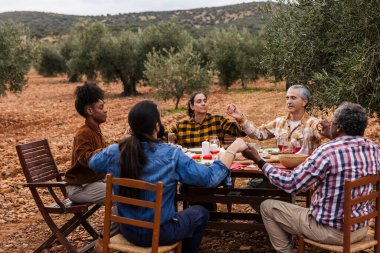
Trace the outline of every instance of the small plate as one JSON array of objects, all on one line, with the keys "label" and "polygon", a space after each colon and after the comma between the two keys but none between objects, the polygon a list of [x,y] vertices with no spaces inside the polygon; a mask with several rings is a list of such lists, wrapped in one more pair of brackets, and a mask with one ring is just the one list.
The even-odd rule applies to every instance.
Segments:
[{"label": "small plate", "polygon": [[188,148],[187,151],[194,153],[201,154],[202,152],[202,148]]},{"label": "small plate", "polygon": [[265,153],[268,153],[272,155],[278,155],[280,151],[279,150],[278,148],[266,148],[262,150],[264,154]]}]

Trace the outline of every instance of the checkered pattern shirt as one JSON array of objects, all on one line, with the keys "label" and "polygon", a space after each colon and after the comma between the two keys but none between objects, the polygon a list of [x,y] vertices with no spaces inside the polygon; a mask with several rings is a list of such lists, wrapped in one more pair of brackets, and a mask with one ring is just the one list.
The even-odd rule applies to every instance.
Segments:
[{"label": "checkered pattern shirt", "polygon": [[320,145],[320,141],[322,137],[319,133],[317,129],[318,119],[309,115],[310,114],[305,113],[301,119],[297,126],[292,129],[289,123],[290,115],[279,117],[274,120],[270,122],[257,127],[249,120],[244,116],[245,120],[238,126],[242,130],[251,138],[259,140],[264,140],[274,138],[279,139],[280,137],[284,138],[285,137],[295,145],[295,147],[301,147],[303,143],[304,134],[307,130],[311,136],[309,136],[312,147],[316,148]]},{"label": "checkered pattern shirt", "polygon": [[200,147],[202,142],[206,140],[210,140],[210,136],[216,135],[223,145],[225,133],[234,136],[246,136],[245,132],[240,130],[235,122],[230,121],[229,119],[219,115],[206,114],[205,118],[202,123],[197,123],[193,116],[189,119],[176,123],[176,125],[167,131],[170,132],[175,133],[175,139],[178,144],[184,147]]},{"label": "checkered pattern shirt", "polygon": [[[312,215],[318,222],[335,228],[341,230],[343,229],[344,197],[344,183],[345,179],[349,179],[353,180],[371,175],[378,175],[380,164],[380,152],[379,147],[369,140],[361,137],[353,136],[343,136],[326,143],[321,146],[303,163],[298,166],[290,173],[274,167],[267,162],[263,167],[263,171],[269,179],[271,183],[281,188],[290,193],[296,193],[303,190],[307,190],[315,184],[315,190],[312,197],[310,209]],[[371,208],[371,204],[367,202],[352,207],[352,216],[356,217],[370,213]],[[352,193],[352,197],[357,197],[372,191],[372,185],[367,185],[362,187],[354,189]],[[354,231],[368,224],[368,222],[354,225],[350,231]]]}]

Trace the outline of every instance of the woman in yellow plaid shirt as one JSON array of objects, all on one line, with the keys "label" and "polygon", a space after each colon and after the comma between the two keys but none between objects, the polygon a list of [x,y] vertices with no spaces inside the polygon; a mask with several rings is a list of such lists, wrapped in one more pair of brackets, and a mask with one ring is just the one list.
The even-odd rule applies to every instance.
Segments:
[{"label": "woman in yellow plaid shirt", "polygon": [[202,142],[210,139],[210,136],[217,136],[221,143],[221,145],[224,141],[224,137],[227,133],[232,136],[244,136],[246,135],[244,131],[240,130],[236,123],[220,115],[212,115],[207,113],[208,107],[207,95],[202,92],[194,92],[190,97],[188,104],[188,113],[189,119],[184,120],[176,123],[177,124],[168,130],[169,133],[174,133],[177,144],[187,148],[196,147],[200,147]]}]

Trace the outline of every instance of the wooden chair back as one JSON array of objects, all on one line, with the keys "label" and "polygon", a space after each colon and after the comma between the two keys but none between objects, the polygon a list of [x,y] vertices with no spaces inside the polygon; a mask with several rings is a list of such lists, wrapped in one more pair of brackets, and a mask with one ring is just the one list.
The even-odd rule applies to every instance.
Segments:
[{"label": "wooden chair back", "polygon": [[223,145],[224,147],[228,147],[230,145],[236,140],[236,137],[234,136],[228,135],[230,134],[225,134],[223,140]]},{"label": "wooden chair back", "polygon": [[[164,184],[160,181],[156,184],[152,184],[144,181],[124,178],[113,178],[111,174],[107,174],[106,179],[106,201],[105,208],[104,231],[104,252],[108,253],[108,247],[110,239],[110,223],[113,222],[121,223],[151,229],[153,230],[152,243],[152,252],[157,253],[159,245],[160,223],[161,218],[163,185]],[[154,221],[150,222],[122,217],[111,213],[112,203],[120,203],[149,208],[154,209]],[[122,186],[142,190],[146,190],[155,192],[156,197],[154,202],[117,195],[112,192],[112,187],[115,185]]]},{"label": "wooden chair back", "polygon": [[[380,175],[376,175],[372,176],[368,176],[354,180],[345,179],[344,192],[344,213],[343,242],[343,246],[331,246],[319,243],[313,243],[312,240],[301,237],[299,237],[300,244],[298,252],[304,252],[304,241],[321,248],[336,252],[342,252],[346,253],[351,252],[358,252],[352,248],[355,248],[361,250],[375,246],[375,252],[380,253],[380,247],[378,246],[380,241],[380,235],[379,231],[380,225],[379,213],[380,209],[380,196],[379,192],[380,186]],[[375,218],[375,235],[373,238],[369,235],[361,241],[353,244],[351,244],[351,227],[356,224],[368,221]],[[355,205],[364,204],[368,201],[374,203],[372,211],[365,215],[357,217],[352,217],[352,209]],[[373,190],[368,194],[353,198],[352,191],[363,186],[373,184],[374,186]]]},{"label": "wooden chair back", "polygon": [[54,161],[47,139],[42,140],[30,143],[19,145],[16,146],[17,153],[26,179],[28,183],[33,182],[45,182],[54,179],[61,181],[63,181]]},{"label": "wooden chair back", "polygon": [[[53,157],[47,139],[30,143],[17,145],[16,148],[20,163],[27,182],[25,185],[29,188],[40,212],[52,232],[51,236],[34,251],[39,252],[55,243],[57,239],[65,248],[69,252],[77,252],[76,247],[68,241],[66,237],[80,225],[82,225],[94,240],[98,238],[98,234],[87,221],[86,219],[91,216],[94,212],[100,208],[100,205],[95,205],[91,203],[77,204],[73,204],[67,197],[67,193],[65,188],[66,184],[62,179],[62,174],[59,172]],[[59,228],[50,214],[52,213],[57,214],[64,214],[71,213],[76,215]],[[95,241],[85,246],[82,250],[87,250],[93,248]],[[42,198],[41,192],[50,192],[50,198],[46,195]],[[58,188],[58,193],[54,190]],[[54,203],[45,203],[49,201]]]}]

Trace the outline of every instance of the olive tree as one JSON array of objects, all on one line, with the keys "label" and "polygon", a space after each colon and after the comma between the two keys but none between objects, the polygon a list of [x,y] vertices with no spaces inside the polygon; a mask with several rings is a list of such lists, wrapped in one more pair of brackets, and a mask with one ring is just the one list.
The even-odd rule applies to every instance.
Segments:
[{"label": "olive tree", "polygon": [[258,37],[254,37],[248,30],[244,29],[244,30],[240,32],[240,36],[237,36],[237,42],[239,46],[237,54],[237,59],[236,61],[240,80],[243,88],[246,88],[248,81],[254,81],[258,79],[260,75],[264,74],[265,72],[264,68],[261,65],[262,58],[263,52],[263,47],[262,40]]},{"label": "olive tree", "polygon": [[31,65],[31,63],[34,57],[34,46],[28,35],[28,31],[22,25],[10,22],[0,22],[0,95],[4,95],[7,90],[14,92],[21,91],[26,81],[26,75]]},{"label": "olive tree", "polygon": [[234,82],[238,80],[240,76],[238,63],[239,47],[239,43],[236,38],[239,34],[238,28],[232,26],[225,30],[215,29],[211,34],[210,49],[209,56],[211,63],[212,67],[219,73],[220,85],[227,90],[230,85]]},{"label": "olive tree", "polygon": [[45,76],[54,76],[61,73],[66,73],[67,69],[66,62],[65,58],[61,55],[59,46],[56,44],[46,43],[44,43],[40,45],[39,50],[39,54],[38,59],[36,64],[36,68],[39,74]]},{"label": "olive tree", "polygon": [[280,1],[268,4],[269,19],[263,34],[265,41],[264,45],[265,49],[263,62],[268,70],[268,74],[273,75],[277,78],[285,78],[288,84],[301,83],[308,85],[314,96],[314,103],[323,107],[337,105],[344,101],[350,101],[362,104],[373,112],[380,112],[380,58],[380,35],[379,31],[380,23],[379,15],[380,5],[377,1],[367,1],[363,0],[349,1],[302,0],[298,1]]},{"label": "olive tree", "polygon": [[97,60],[99,64],[99,69],[104,79],[108,81],[117,80],[121,80],[123,87],[123,96],[132,96],[137,95],[136,84],[143,76],[143,62],[145,57],[142,54],[140,39],[140,34],[126,31],[117,36],[110,36],[103,38],[99,46],[97,56]]},{"label": "olive tree", "polygon": [[83,20],[77,23],[76,23],[68,38],[68,39],[72,45],[70,55],[71,58],[68,61],[69,74],[85,75],[88,80],[95,80],[97,76],[96,74],[98,69],[97,54],[99,45],[101,41],[104,37],[108,36],[108,29],[103,23],[99,22],[93,22],[89,20]]},{"label": "olive tree", "polygon": [[210,84],[211,80],[207,70],[201,66],[201,62],[200,55],[192,50],[192,46],[188,45],[177,52],[172,48],[168,50],[165,49],[161,52],[154,51],[148,54],[148,58],[144,65],[146,69],[144,73],[149,82],[149,84],[158,89],[160,97],[167,100],[172,98],[175,102],[175,108],[178,108],[179,101],[184,94],[188,94],[196,90],[205,90]]}]

